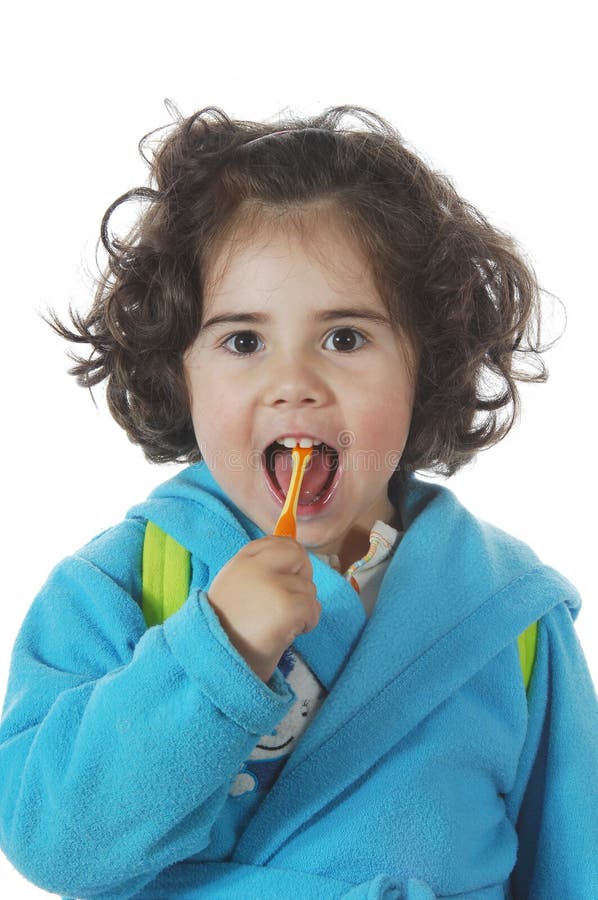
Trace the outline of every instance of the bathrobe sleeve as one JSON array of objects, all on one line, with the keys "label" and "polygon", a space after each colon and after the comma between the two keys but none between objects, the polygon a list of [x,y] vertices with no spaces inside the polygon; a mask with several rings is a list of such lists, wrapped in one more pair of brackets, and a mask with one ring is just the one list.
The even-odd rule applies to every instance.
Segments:
[{"label": "bathrobe sleeve", "polygon": [[194,591],[182,608],[163,625],[147,629],[134,595],[138,593],[143,524],[127,520],[57,566],[30,608],[14,645],[0,736],[0,844],[8,859],[30,880],[48,891],[80,898],[131,896],[167,867],[202,850],[209,842],[210,830],[226,799],[230,783],[260,736],[272,730],[292,705],[293,693],[277,670],[267,686],[254,674],[230,644],[203,592]]},{"label": "bathrobe sleeve", "polygon": [[[536,655],[528,696],[528,727],[514,786],[505,800],[507,813],[516,826],[518,841],[517,861],[510,880],[511,900],[561,900],[565,897],[577,900],[595,900],[598,896],[598,701],[588,666],[574,628],[572,614],[567,604],[561,602],[540,619]],[[429,885],[411,878],[395,895],[400,900],[442,900]],[[450,895],[466,898],[469,894]]]},{"label": "bathrobe sleeve", "polygon": [[586,660],[574,629],[571,613],[565,604],[559,604],[540,620],[537,653],[529,694],[529,717],[527,735],[519,766],[518,779],[508,800],[508,811],[517,828],[519,843],[517,862],[510,882],[514,900],[561,900],[565,897],[588,900],[598,897],[598,702]]},{"label": "bathrobe sleeve", "polygon": [[[528,697],[528,728],[514,787],[505,801],[508,815],[515,824],[518,836],[517,861],[510,880],[511,900],[562,900],[569,897],[578,900],[596,900],[598,896],[598,700],[585,657],[574,628],[572,612],[566,603],[559,603],[539,621],[537,652]],[[357,887],[346,895],[347,900],[381,896],[386,900],[443,900],[428,884],[413,878],[401,887],[388,880],[379,880],[376,893],[375,882]],[[450,897],[471,897],[466,893]]]}]

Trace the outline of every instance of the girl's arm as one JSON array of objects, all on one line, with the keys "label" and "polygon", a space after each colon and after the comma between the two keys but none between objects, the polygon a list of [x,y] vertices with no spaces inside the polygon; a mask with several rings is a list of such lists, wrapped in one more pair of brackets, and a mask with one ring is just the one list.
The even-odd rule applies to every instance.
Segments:
[{"label": "girl's arm", "polygon": [[588,900],[598,897],[598,703],[588,667],[566,604],[559,604],[540,621],[536,657],[529,695],[529,719],[527,736],[520,762],[517,783],[507,799],[508,814],[516,824],[519,840],[518,858],[511,881],[514,900],[540,897],[544,900],[561,900],[565,897]]},{"label": "girl's arm", "polygon": [[129,896],[171,864],[201,851],[209,843],[210,830],[226,800],[230,783],[260,736],[268,732],[285,716],[294,696],[277,670],[267,685],[255,676],[226,638],[204,594],[194,591],[183,607],[164,624],[147,630],[134,594],[138,593],[143,525],[129,519],[56,567],[29,611],[15,643],[0,735],[0,843],[5,854],[28,879],[51,892],[86,897]]}]

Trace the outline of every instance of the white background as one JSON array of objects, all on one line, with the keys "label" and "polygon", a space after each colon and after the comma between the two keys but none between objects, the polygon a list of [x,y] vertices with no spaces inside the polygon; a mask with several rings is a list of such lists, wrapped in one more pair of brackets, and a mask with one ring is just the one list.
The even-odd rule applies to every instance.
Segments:
[{"label": "white background", "polygon": [[[111,201],[128,188],[146,182],[146,169],[136,149],[140,136],[169,120],[162,99],[171,97],[185,115],[211,104],[240,119],[274,118],[281,112],[313,114],[330,105],[351,103],[372,108],[390,120],[427,161],[450,175],[463,195],[524,246],[543,286],[561,298],[568,311],[568,328],[558,346],[547,355],[551,381],[525,389],[522,421],[502,445],[486,453],[448,484],[475,513],[530,543],[541,557],[573,581],[584,599],[576,628],[596,683],[598,679],[598,602],[595,572],[595,415],[597,307],[596,267],[596,53],[588,3],[380,2],[329,2],[217,4],[200,3],[104,2],[95,4],[23,3],[4,20],[2,59],[2,243],[3,571],[0,679],[4,691],[12,642],[33,597],[56,561],[111,524],[177,468],[150,466],[111,420],[97,391],[98,409],[67,373],[66,347],[37,316],[49,304],[63,315],[69,303],[84,309],[91,296],[100,218]],[[7,898],[42,897],[0,856],[0,880]]]}]

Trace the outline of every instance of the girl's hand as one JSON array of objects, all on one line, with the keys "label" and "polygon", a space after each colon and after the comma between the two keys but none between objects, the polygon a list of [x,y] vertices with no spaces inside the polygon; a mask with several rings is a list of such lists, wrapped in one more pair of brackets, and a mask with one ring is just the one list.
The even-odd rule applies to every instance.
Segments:
[{"label": "girl's hand", "polygon": [[298,635],[314,630],[319,621],[321,610],[312,576],[312,569],[307,550],[293,538],[270,535],[247,544],[224,566],[213,581],[208,592],[208,598],[231,642],[257,675],[265,682],[270,679],[281,656]]}]

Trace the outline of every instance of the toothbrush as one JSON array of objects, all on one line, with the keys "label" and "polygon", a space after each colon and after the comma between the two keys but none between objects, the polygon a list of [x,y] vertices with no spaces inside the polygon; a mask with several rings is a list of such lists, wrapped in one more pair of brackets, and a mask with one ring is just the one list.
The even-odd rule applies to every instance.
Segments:
[{"label": "toothbrush", "polygon": [[288,536],[296,539],[296,514],[301,485],[306,467],[312,453],[312,447],[301,447],[297,444],[292,450],[292,471],[290,483],[283,508],[276,524],[273,534],[279,536]]}]

